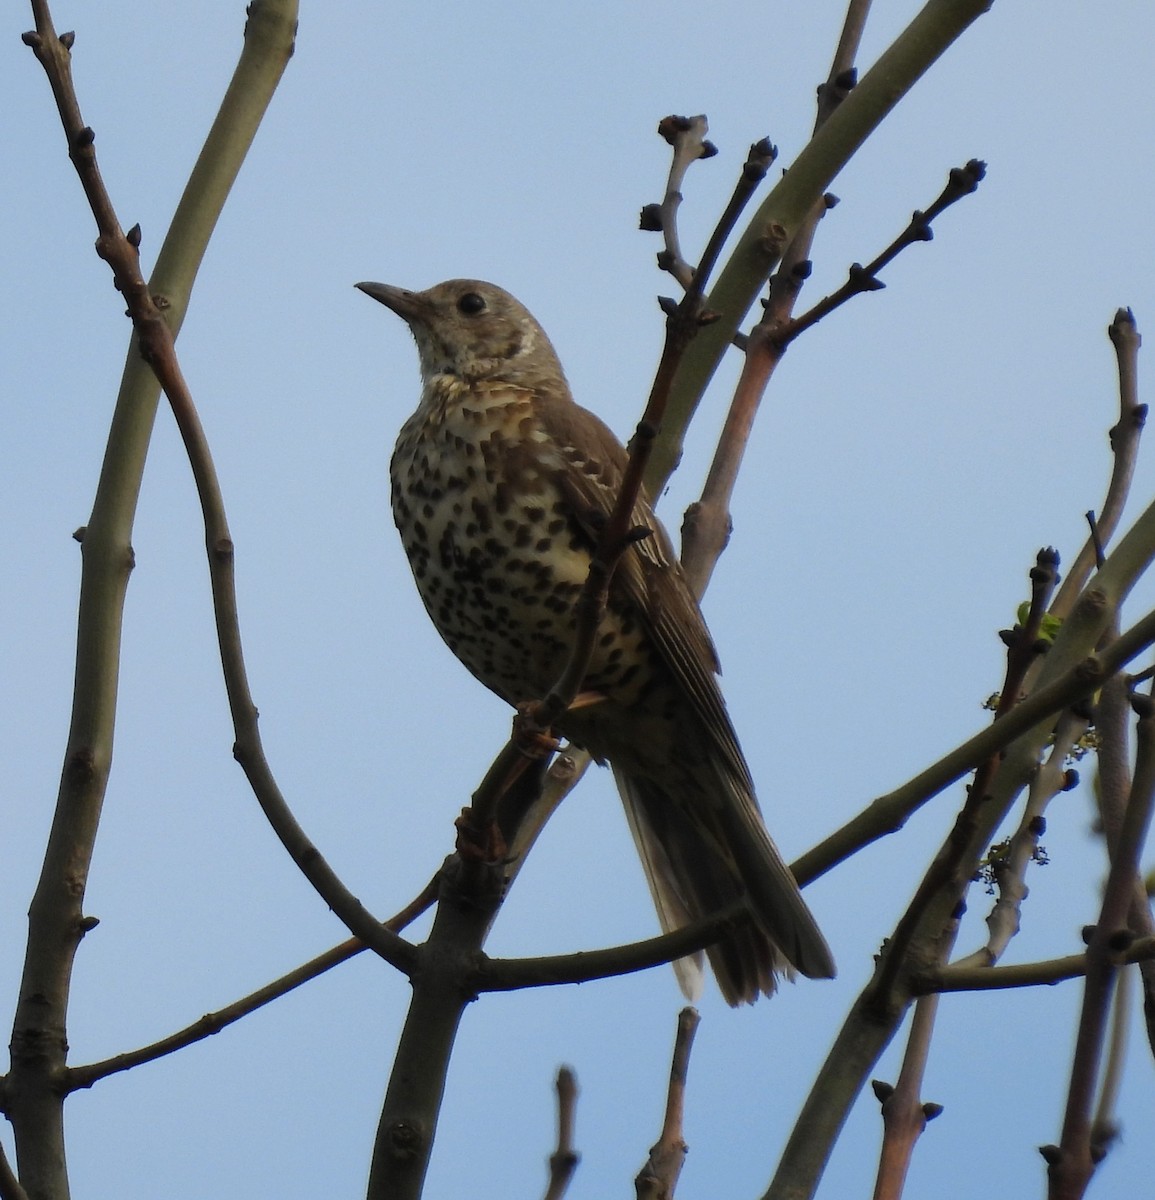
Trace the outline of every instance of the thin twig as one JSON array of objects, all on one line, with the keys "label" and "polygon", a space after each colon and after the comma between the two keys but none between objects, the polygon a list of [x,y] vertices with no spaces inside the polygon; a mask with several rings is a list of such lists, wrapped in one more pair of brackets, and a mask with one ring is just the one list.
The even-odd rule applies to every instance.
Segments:
[{"label": "thin twig", "polygon": [[686,173],[693,162],[717,154],[716,148],[705,137],[709,127],[705,115],[690,117],[672,115],[664,118],[658,123],[658,133],[674,149],[664,199],[659,206],[647,206],[642,212],[642,227],[660,229],[664,238],[665,248],[658,256],[658,266],[678,279],[684,290],[691,286],[694,272],[681,253],[677,216],[683,198],[682,187]]},{"label": "thin twig", "polygon": [[[73,710],[57,807],[38,884],[29,911],[28,945],[12,1037],[11,1093],[21,1098],[10,1107],[24,1187],[37,1196],[67,1195],[62,1109],[67,1043],[67,1003],[74,956],[87,925],[82,905],[112,754],[124,602],[132,563],[131,536],[148,445],[155,418],[158,389],[152,370],[130,352],[113,417],[93,509],[83,537]],[[225,199],[290,56],[296,17],[296,0],[257,0],[250,5],[242,52],[229,87],[165,239],[151,280],[145,284],[137,257],[138,228],[124,235],[97,167],[93,131],[84,123],[70,74],[71,33],[57,37],[46,0],[32,0],[36,30],[23,39],[33,49],[53,89],[69,152],[98,227],[97,252],[108,264],[129,308],[139,349],[155,337],[176,336],[198,266]]]},{"label": "thin twig", "polygon": [[[1128,679],[1118,674],[1107,682],[1100,693],[1096,709],[1096,731],[1099,742],[1097,753],[1098,769],[1095,792],[1102,829],[1109,857],[1114,855],[1132,785],[1128,737],[1131,714]],[[1155,922],[1144,881],[1137,879],[1129,915],[1129,925],[1136,937],[1155,937]],[[1139,961],[1139,972],[1143,994],[1144,1020],[1149,1046],[1155,1053],[1155,958]]]},{"label": "thin twig", "polygon": [[1076,1200],[1082,1196],[1098,1161],[1096,1148],[1092,1143],[1092,1105],[1112,994],[1119,970],[1116,959],[1118,944],[1129,942],[1128,913],[1155,798],[1155,702],[1146,694],[1132,699],[1139,718],[1136,727],[1137,751],[1132,791],[1109,872],[1100,915],[1087,948],[1088,967],[1060,1145],[1043,1149],[1048,1165],[1049,1200]]},{"label": "thin twig", "polygon": [[[912,984],[916,993],[1014,989],[1024,987],[1049,986],[1085,976],[1087,968],[1087,956],[1084,952],[1045,961],[994,967],[952,965],[930,970],[913,977]],[[1117,954],[1119,964],[1155,961],[1155,937],[1138,938]]]},{"label": "thin twig", "polygon": [[[747,351],[746,363],[701,500],[687,511],[684,536],[687,546],[716,546],[715,558],[725,544],[720,532],[724,520],[728,528],[728,507],[741,457],[758,403],[784,353],[798,336],[855,296],[885,288],[878,275],[905,247],[933,238],[932,221],[950,205],[976,189],[985,172],[985,164],[971,159],[963,168],[952,168],[944,191],[926,211],[917,210],[906,228],[884,251],[865,267],[856,262],[849,268],[847,283],[797,318],[790,315],[804,280],[809,276],[811,264],[808,256],[819,218],[836,200],[829,195],[813,212],[785,252],[772,284],[764,315],[742,344]],[[837,95],[835,80],[822,95]]]},{"label": "thin twig", "polygon": [[970,771],[991,754],[999,753],[1033,726],[1101,687],[1104,681],[1155,642],[1155,610],[1141,619],[1106,651],[1086,657],[1062,675],[1032,693],[997,723],[992,723],[899,788],[880,797],[827,838],[791,864],[791,870],[801,886],[811,882],[870,843],[898,831],[919,808]]},{"label": "thin twig", "polygon": [[635,1178],[636,1200],[672,1200],[688,1149],[684,1135],[686,1090],[690,1057],[700,1017],[693,1007],[685,1007],[679,1013],[662,1129],[658,1141],[652,1146],[646,1163]]},{"label": "thin twig", "polygon": [[577,984],[632,973],[671,962],[710,947],[749,919],[749,908],[744,902],[736,902],[721,910],[671,932],[640,941],[602,949],[536,957],[505,959],[481,956],[470,982],[477,992],[506,991],[566,984]]},{"label": "thin twig", "polygon": [[1112,457],[1112,471],[1105,497],[1095,522],[1095,530],[1079,552],[1052,604],[1051,614],[1061,618],[1066,616],[1096,565],[1102,547],[1109,542],[1119,524],[1131,486],[1142,432],[1147,414],[1147,406],[1138,400],[1138,352],[1142,342],[1133,314],[1129,308],[1120,308],[1107,331],[1116,353],[1119,387],[1119,417],[1109,434]]},{"label": "thin twig", "polygon": [[557,1146],[549,1159],[549,1181],[544,1200],[561,1200],[567,1191],[580,1160],[580,1154],[575,1150],[574,1136],[578,1090],[576,1078],[571,1068],[563,1066],[558,1071],[555,1085],[558,1103],[558,1133]]},{"label": "thin twig", "polygon": [[244,657],[235,582],[235,554],[217,472],[204,430],[179,364],[171,337],[162,337],[141,348],[161,382],[183,442],[198,493],[203,517],[215,622],[223,672],[235,736],[234,753],[267,820],[291,857],[330,909],[343,921],[352,933],[404,974],[411,974],[416,964],[416,949],[378,921],[340,879],[294,817],[268,763],[258,725],[258,711],[252,697]]},{"label": "thin twig", "polygon": [[[1003,761],[993,754],[978,767],[961,811],[945,842],[921,880],[914,897],[905,910],[888,942],[874,982],[877,1002],[884,1007],[888,1002],[887,994],[906,967],[906,953],[921,923],[925,909],[932,896],[948,891],[954,896],[952,907],[960,903],[973,872],[966,861],[976,827],[978,812],[987,805],[988,794]],[[1042,624],[1057,578],[1058,555],[1052,548],[1046,548],[1038,553],[1035,566],[1030,571],[1032,594],[1028,615],[1022,627],[1012,631],[1008,639],[1007,667],[994,722],[1003,721],[1016,705],[1029,668],[1040,653]]]},{"label": "thin twig", "polygon": [[[66,1084],[68,1092],[89,1088],[103,1078],[156,1060],[216,1034],[246,1016],[368,949],[360,939],[351,938],[333,947],[261,988],[214,1012],[206,1014],[185,1028],[145,1046],[90,1064],[69,1069]],[[385,924],[394,932],[399,932],[430,907],[436,896],[438,881],[436,875],[415,899]]]},{"label": "thin twig", "polygon": [[875,1081],[874,1089],[881,1102],[884,1133],[873,1196],[875,1200],[897,1200],[901,1196],[915,1145],[929,1121],[941,1114],[941,1105],[922,1101],[920,1097],[938,1008],[938,996],[932,994],[920,998],[915,1005],[911,1028],[898,1081],[893,1088]]},{"label": "thin twig", "polygon": [[1131,1020],[1132,988],[1132,972],[1122,971],[1117,981],[1110,1021],[1110,1031],[1099,1093],[1091,1128],[1090,1139],[1093,1160],[1098,1161],[1104,1158],[1118,1137],[1121,1127],[1115,1115],[1127,1056]]},{"label": "thin twig", "polygon": [[658,495],[681,455],[683,436],[713,374],[782,252],[782,246],[794,235],[837,174],[929,66],[975,21],[989,9],[991,0],[938,0],[925,6],[857,84],[852,93],[809,142],[749,220],[710,291],[706,306],[721,316],[686,355],[673,384],[669,415],[671,436],[664,442],[647,483],[651,495]]},{"label": "thin twig", "polygon": [[667,305],[666,333],[662,353],[644,412],[629,443],[627,463],[613,508],[600,533],[583,587],[574,604],[575,621],[574,640],[561,675],[545,695],[537,701],[523,706],[513,736],[501,751],[473,797],[470,820],[480,830],[494,821],[507,791],[524,770],[527,758],[539,758],[551,752],[552,746],[543,737],[572,704],[587,675],[616,566],[634,543],[650,534],[650,529],[636,523],[637,504],[654,444],[660,432],[673,376],[686,349],[702,324],[711,319],[700,312],[700,297],[692,287],[679,303]]},{"label": "thin twig", "polygon": [[[814,235],[829,198],[823,197],[811,210],[787,245],[785,229],[767,229],[767,244],[780,240],[773,259],[781,259],[761,321],[743,344],[745,354],[742,370],[699,501],[687,508],[682,527],[682,560],[691,586],[700,600],[704,595],[715,566],[728,541],[731,528],[730,503],[756,413],[783,351],[774,339],[773,332],[787,321],[806,273]],[[816,133],[851,91],[857,79],[853,68],[870,0],[851,0],[827,81],[820,87],[815,124]]]},{"label": "thin twig", "polygon": [[1046,760],[1032,778],[1019,824],[1014,834],[991,855],[989,870],[999,896],[986,919],[989,933],[986,945],[954,964],[960,966],[991,966],[1000,960],[1011,940],[1020,931],[1022,902],[1028,894],[1026,875],[1031,864],[1040,861],[1041,840],[1046,828],[1045,811],[1053,798],[1077,785],[1078,775],[1066,766],[1066,759],[1089,725],[1086,713],[1070,707],[1060,715]]},{"label": "thin twig", "polygon": [[29,1200],[28,1195],[20,1183],[11,1166],[2,1142],[0,1142],[0,1200]]},{"label": "thin twig", "polygon": [[711,276],[724,246],[746,206],[778,155],[778,149],[765,137],[750,146],[747,157],[732,194],[713,230],[686,289],[700,299]]},{"label": "thin twig", "polygon": [[878,277],[879,273],[905,249],[919,242],[933,240],[932,222],[948,207],[975,191],[985,175],[986,164],[973,158],[960,168],[952,168],[943,191],[926,211],[916,210],[907,226],[883,252],[865,266],[855,262],[849,269],[847,281],[838,289],[821,300],[806,312],[785,324],[776,332],[776,339],[783,350],[800,335],[855,296],[883,289],[885,285]]}]

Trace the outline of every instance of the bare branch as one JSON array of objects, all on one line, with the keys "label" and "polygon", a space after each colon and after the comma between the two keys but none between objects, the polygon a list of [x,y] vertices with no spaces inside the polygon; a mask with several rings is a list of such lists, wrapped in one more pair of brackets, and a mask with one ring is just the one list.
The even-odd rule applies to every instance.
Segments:
[{"label": "bare branch", "polygon": [[[56,812],[38,884],[30,907],[28,946],[12,1037],[11,1093],[21,1098],[10,1106],[25,1188],[37,1195],[67,1195],[62,1112],[69,985],[76,948],[89,925],[83,914],[83,900],[112,754],[124,599],[132,563],[132,527],[159,392],[154,374],[142,359],[130,354],[113,418],[93,510],[84,532],[73,709]],[[243,49],[234,76],[163,245],[152,280],[145,284],[138,262],[139,230],[123,233],[97,167],[92,130],[83,122],[70,71],[71,34],[56,35],[46,0],[32,0],[36,29],[24,38],[43,66],[55,96],[69,152],[98,226],[97,252],[109,265],[128,306],[142,357],[156,341],[176,336],[203,252],[229,189],[291,53],[296,14],[295,0],[258,0],[250,6]]]},{"label": "bare branch", "polygon": [[[1096,710],[1096,730],[1098,737],[1098,773],[1095,792],[1109,856],[1114,856],[1132,784],[1128,737],[1131,713],[1128,680],[1120,675],[1109,680],[1100,693]],[[1155,937],[1155,922],[1143,880],[1137,879],[1129,913],[1130,928],[1140,938]],[[1155,1052],[1155,958],[1138,961],[1144,1000],[1143,1011],[1149,1047]]]},{"label": "bare branch", "polygon": [[1031,864],[1040,860],[1040,842],[1046,828],[1046,809],[1055,796],[1074,787],[1078,781],[1077,773],[1067,768],[1066,761],[1074,746],[1086,731],[1088,724],[1086,713],[1073,708],[1065,710],[1059,717],[1048,757],[1030,781],[1026,803],[1017,829],[1009,840],[991,853],[990,872],[998,891],[998,899],[986,919],[989,931],[987,944],[955,964],[959,966],[991,966],[1001,958],[1012,938],[1019,932],[1022,901],[1027,897],[1026,873]]},{"label": "bare branch", "polygon": [[478,992],[507,991],[528,988],[580,983],[627,974],[665,964],[705,949],[749,919],[749,910],[743,902],[738,902],[718,912],[671,932],[637,942],[604,949],[530,958],[504,959],[482,956],[472,983]]},{"label": "bare branch", "polygon": [[0,1143],[0,1200],[29,1200],[28,1194],[21,1185],[12,1169],[2,1143]]},{"label": "bare branch", "polygon": [[1131,972],[1123,971],[1117,981],[1110,1021],[1110,1030],[1100,1089],[1090,1133],[1092,1157],[1096,1162],[1102,1160],[1119,1136],[1120,1126],[1115,1116],[1122,1079],[1131,1024],[1132,988]]},{"label": "bare branch", "polygon": [[663,202],[658,206],[647,206],[642,212],[642,228],[658,229],[663,233],[665,248],[658,256],[658,266],[673,275],[686,291],[692,285],[694,272],[682,255],[678,231],[677,216],[683,198],[682,187],[688,167],[697,160],[710,157],[717,153],[716,148],[704,137],[709,127],[705,116],[686,117],[671,115],[659,121],[658,132],[674,150]]},{"label": "bare branch", "polygon": [[555,1084],[558,1100],[558,1135],[557,1148],[549,1159],[550,1177],[544,1200],[560,1200],[565,1194],[580,1161],[580,1155],[574,1147],[574,1132],[578,1091],[576,1078],[572,1069],[564,1066],[559,1069]]},{"label": "bare branch", "polygon": [[527,761],[540,762],[556,748],[549,734],[552,725],[575,702],[587,673],[616,567],[631,545],[650,534],[650,530],[638,522],[638,498],[668,402],[671,381],[687,346],[710,317],[700,312],[700,298],[692,287],[679,303],[670,302],[667,308],[666,333],[662,352],[645,409],[629,445],[627,463],[615,504],[601,531],[590,564],[588,575],[574,605],[575,619],[574,641],[564,670],[546,695],[536,702],[525,705],[515,721],[513,736],[502,750],[475,793],[468,820],[481,831],[495,820],[507,791],[526,769]]},{"label": "bare branch", "polygon": [[[913,978],[915,993],[1009,989],[1023,987],[1048,986],[1085,976],[1087,968],[1087,957],[1085,952],[1054,959],[1031,963],[992,967],[952,965],[930,970]],[[1155,937],[1138,938],[1117,953],[1118,964],[1141,963],[1155,960]]]},{"label": "bare branch", "polygon": [[679,1012],[663,1125],[659,1139],[650,1149],[648,1160],[634,1180],[637,1200],[672,1200],[688,1149],[684,1135],[685,1099],[690,1055],[700,1019],[698,1012],[693,1007],[685,1007]]},{"label": "bare branch", "polygon": [[1155,704],[1149,696],[1135,696],[1132,702],[1139,717],[1136,728],[1137,751],[1133,787],[1112,860],[1099,919],[1087,948],[1088,968],[1060,1144],[1046,1149],[1050,1200],[1075,1200],[1082,1196],[1097,1163],[1100,1149],[1092,1143],[1092,1107],[1112,993],[1118,974],[1117,951],[1132,940],[1128,925],[1128,915],[1142,851],[1155,803]]},{"label": "bare branch", "polygon": [[874,1081],[874,1091],[880,1100],[884,1127],[884,1134],[874,1192],[874,1200],[898,1200],[902,1193],[914,1147],[929,1121],[941,1114],[941,1105],[923,1102],[920,1098],[938,1006],[938,995],[920,997],[916,1003],[909,1037],[897,1085],[893,1087]]},{"label": "bare branch", "polygon": [[805,313],[785,324],[776,334],[776,339],[782,351],[796,338],[853,297],[885,288],[878,274],[905,249],[913,244],[933,240],[932,223],[946,208],[975,191],[985,175],[986,164],[973,158],[963,168],[951,168],[946,186],[931,206],[926,211],[916,210],[907,226],[888,247],[866,266],[854,262],[849,270],[847,281],[836,291],[825,297]]},{"label": "bare branch", "polygon": [[656,457],[647,484],[652,495],[657,495],[680,457],[683,435],[709,381],[781,253],[783,242],[793,236],[838,172],[925,71],[962,33],[990,7],[990,0],[944,0],[926,5],[863,77],[846,100],[821,127],[753,215],[711,289],[706,306],[721,317],[696,342],[681,364],[672,385],[669,411],[670,437]]},{"label": "bare branch", "polygon": [[1108,543],[1118,526],[1130,490],[1142,432],[1147,414],[1147,406],[1138,401],[1138,352],[1142,341],[1131,309],[1120,308],[1108,330],[1108,335],[1115,349],[1118,369],[1120,410],[1118,420],[1109,433],[1113,464],[1107,491],[1092,534],[1077,556],[1052,605],[1051,614],[1061,618],[1067,615],[1098,561],[1102,546]]},{"label": "bare branch", "polygon": [[[151,1062],[220,1032],[228,1026],[369,948],[358,939],[352,937],[248,995],[219,1010],[205,1015],[185,1028],[143,1047],[91,1064],[70,1069],[67,1073],[68,1092],[89,1088],[103,1078]],[[399,932],[430,907],[436,896],[438,881],[436,875],[415,899],[385,924],[394,932]]]}]

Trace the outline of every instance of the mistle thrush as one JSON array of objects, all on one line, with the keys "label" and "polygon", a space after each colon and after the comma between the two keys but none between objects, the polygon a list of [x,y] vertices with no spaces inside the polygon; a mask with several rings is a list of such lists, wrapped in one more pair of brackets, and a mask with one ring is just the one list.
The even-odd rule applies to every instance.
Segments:
[{"label": "mistle thrush", "polygon": [[[455,655],[481,682],[511,705],[542,698],[557,680],[569,657],[575,627],[574,602],[585,581],[600,527],[614,506],[626,462],[625,449],[598,418],[574,402],[553,345],[534,317],[508,292],[479,280],[452,280],[418,293],[372,282],[357,285],[407,322],[418,346],[423,387],[417,410],[403,425],[391,462],[391,507],[422,599],[438,631]],[[744,898],[754,918],[707,951],[722,992],[731,1005],[773,992],[777,973],[794,968],[810,977],[833,977],[833,957],[761,818],[750,775],[716,681],[718,665],[711,639],[664,530],[643,495],[633,519],[653,533],[629,548],[617,568],[583,689],[602,698],[571,710],[559,721],[557,730],[613,769],[662,926],[670,931]],[[676,964],[684,991],[697,994],[702,967],[691,959]]]}]

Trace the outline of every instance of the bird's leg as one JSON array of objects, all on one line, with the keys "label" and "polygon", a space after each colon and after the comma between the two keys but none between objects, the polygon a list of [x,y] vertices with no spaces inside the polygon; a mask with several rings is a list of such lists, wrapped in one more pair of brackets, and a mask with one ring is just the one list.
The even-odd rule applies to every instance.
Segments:
[{"label": "bird's leg", "polygon": [[499,825],[495,819],[490,818],[479,824],[471,807],[465,807],[454,823],[457,832],[455,848],[462,861],[488,866],[505,863],[508,858],[508,845]]}]

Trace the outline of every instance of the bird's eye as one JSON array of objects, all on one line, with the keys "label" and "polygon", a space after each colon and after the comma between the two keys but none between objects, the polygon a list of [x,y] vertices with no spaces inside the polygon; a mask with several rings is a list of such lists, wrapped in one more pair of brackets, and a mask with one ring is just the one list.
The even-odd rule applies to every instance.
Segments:
[{"label": "bird's eye", "polygon": [[486,301],[481,295],[475,292],[467,292],[461,296],[457,302],[457,306],[460,312],[468,316],[478,315],[486,309]]}]

